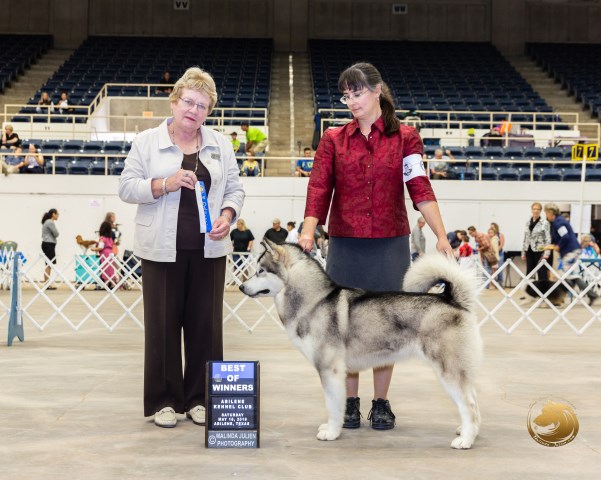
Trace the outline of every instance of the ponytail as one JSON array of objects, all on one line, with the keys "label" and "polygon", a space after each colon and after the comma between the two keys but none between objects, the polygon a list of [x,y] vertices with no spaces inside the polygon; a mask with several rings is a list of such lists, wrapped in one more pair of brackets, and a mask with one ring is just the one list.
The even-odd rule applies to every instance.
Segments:
[{"label": "ponytail", "polygon": [[391,92],[387,84],[382,81],[381,85],[380,106],[382,111],[382,118],[384,125],[384,134],[389,137],[398,134],[400,126],[400,121],[396,115],[394,104]]},{"label": "ponytail", "polygon": [[42,221],[41,223],[43,224],[47,221],[45,220],[51,219],[54,214],[57,213],[58,213],[56,209],[52,208],[54,209],[51,209],[43,215]]}]

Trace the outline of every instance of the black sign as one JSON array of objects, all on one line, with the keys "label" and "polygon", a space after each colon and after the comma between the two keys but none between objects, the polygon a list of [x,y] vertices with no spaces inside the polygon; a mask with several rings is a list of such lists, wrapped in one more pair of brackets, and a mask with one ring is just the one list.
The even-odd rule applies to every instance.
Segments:
[{"label": "black sign", "polygon": [[205,444],[206,448],[259,448],[259,362],[207,362],[207,414]]}]

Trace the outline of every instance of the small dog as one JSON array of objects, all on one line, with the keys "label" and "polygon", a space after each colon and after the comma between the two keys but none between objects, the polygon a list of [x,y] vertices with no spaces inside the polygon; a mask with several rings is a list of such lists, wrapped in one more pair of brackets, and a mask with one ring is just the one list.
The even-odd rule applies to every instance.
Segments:
[{"label": "small dog", "polygon": [[84,253],[84,255],[87,254],[87,250],[92,246],[96,246],[98,242],[93,240],[83,240],[82,236],[77,234],[76,239],[77,244],[81,247]]},{"label": "small dog", "polygon": [[[423,357],[430,362],[459,411],[462,422],[450,447],[469,450],[479,432],[480,416],[474,385],[476,371],[481,359],[481,340],[475,313],[475,281],[455,264],[439,254],[425,256],[414,262],[405,277],[404,292],[389,292],[377,293],[342,287],[331,281],[319,263],[304,252],[299,246],[290,244],[278,245],[265,240],[266,251],[259,257],[257,273],[239,287],[249,297],[273,296],[278,313],[288,335],[294,344],[316,368],[321,378],[329,420],[318,428],[317,439],[322,440],[336,440],[341,433],[345,407],[345,380],[347,372],[358,372],[365,369],[390,365],[402,359],[413,356]],[[436,294],[426,293],[432,286],[441,282],[445,284],[444,292]]]},{"label": "small dog", "polygon": [[[547,280],[536,280],[531,283],[549,300],[553,306],[562,307],[568,292],[566,288],[563,284]],[[521,304],[524,305],[532,304],[541,297],[531,285],[527,285],[525,291],[527,296]],[[540,305],[541,307],[549,305],[543,301]]]}]

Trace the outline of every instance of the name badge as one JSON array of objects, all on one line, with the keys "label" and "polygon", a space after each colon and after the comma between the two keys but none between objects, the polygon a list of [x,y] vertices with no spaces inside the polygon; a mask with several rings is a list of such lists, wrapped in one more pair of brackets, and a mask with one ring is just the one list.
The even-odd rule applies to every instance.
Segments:
[{"label": "name badge", "polygon": [[212,159],[216,160],[220,160],[220,154],[216,153],[211,153],[211,155],[210,155]]},{"label": "name badge", "polygon": [[195,190],[198,207],[199,211],[200,227],[200,233],[209,233],[212,229],[212,225],[209,212],[207,196],[206,189],[205,185],[203,181],[199,180],[195,186]]}]

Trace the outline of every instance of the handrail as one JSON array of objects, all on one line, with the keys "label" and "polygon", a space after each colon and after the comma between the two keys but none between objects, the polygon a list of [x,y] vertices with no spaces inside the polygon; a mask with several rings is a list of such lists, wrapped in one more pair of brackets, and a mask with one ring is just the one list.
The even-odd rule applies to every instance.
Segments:
[{"label": "handrail", "polygon": [[[596,130],[595,138],[587,138],[595,143],[601,142],[601,124],[593,122],[581,122],[579,112],[514,112],[492,111],[450,111],[428,110],[415,110],[419,115],[434,114],[445,116],[445,119],[429,120],[422,119],[418,120],[402,120],[402,122],[412,125],[418,124],[422,128],[437,128],[436,125],[445,124],[444,129],[458,131],[454,139],[462,142],[472,138],[466,133],[469,128],[487,123],[489,128],[499,123],[498,118],[502,116],[510,122],[532,124],[528,129],[529,133],[541,130],[537,127],[549,126],[553,138],[561,136],[561,132],[566,132],[566,129],[557,129],[557,125],[568,125],[573,130],[581,131],[583,127],[589,127]],[[321,114],[320,123],[320,133],[323,134],[330,124],[342,125],[351,122],[350,113],[347,109],[319,109],[317,113]],[[454,115],[488,115],[488,120],[463,120],[450,118]],[[532,120],[518,121],[513,120],[514,115],[525,116],[531,116]],[[545,121],[539,120],[540,117],[544,118],[551,116],[562,120]],[[547,134],[532,138],[534,140],[549,140]],[[395,110],[398,116],[408,114],[409,110]],[[505,135],[506,140],[510,138],[508,131]],[[325,116],[322,114],[332,114],[332,116]]]}]

